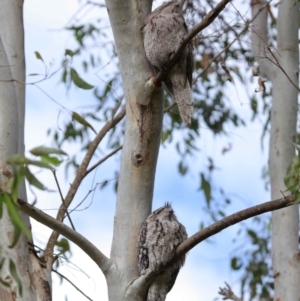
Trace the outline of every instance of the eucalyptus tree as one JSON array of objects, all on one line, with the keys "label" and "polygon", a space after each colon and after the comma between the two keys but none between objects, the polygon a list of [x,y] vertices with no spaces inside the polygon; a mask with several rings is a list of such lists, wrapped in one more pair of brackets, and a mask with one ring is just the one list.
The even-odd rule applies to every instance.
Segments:
[{"label": "eucalyptus tree", "polygon": [[[85,90],[93,89],[71,65],[71,60],[86,51],[86,37],[96,41],[102,40],[108,47],[114,63],[118,60],[120,69],[114,74],[102,90],[95,88],[93,94],[100,101],[95,111],[82,113],[70,112],[73,120],[66,124],[62,132],[52,131],[56,148],[38,147],[30,151],[35,159],[24,155],[24,92],[25,86],[24,37],[22,19],[23,2],[19,0],[4,0],[0,5],[0,57],[1,145],[1,193],[0,204],[3,209],[0,231],[1,242],[0,267],[1,275],[0,300],[51,300],[51,270],[58,257],[54,253],[55,246],[65,244],[59,235],[63,235],[84,250],[97,265],[106,277],[110,300],[144,300],[146,290],[157,272],[138,277],[136,241],[141,224],[151,212],[156,166],[160,143],[172,140],[176,131],[183,131],[178,112],[170,97],[164,94],[161,84],[168,71],[156,75],[146,58],[141,30],[145,18],[151,11],[152,1],[133,1],[107,0],[105,4],[88,1],[84,4],[107,10],[115,42],[104,40],[105,33],[93,24],[74,24],[65,28],[73,33],[78,45],[77,49],[67,49],[62,64],[62,80],[68,88],[71,83]],[[266,95],[264,74],[273,82],[273,95],[270,159],[270,170],[272,186],[272,199],[278,198],[279,189],[286,189],[279,181],[283,180],[288,165],[294,156],[295,131],[297,96],[297,41],[296,10],[292,0],[280,4],[277,25],[278,34],[276,50],[267,43],[267,13],[273,16],[267,2],[252,2],[252,17],[247,22],[238,9],[229,10],[224,8],[230,1],[224,0],[214,6],[210,0],[205,7],[196,2],[186,0],[185,7],[186,18],[191,29],[173,55],[173,61],[193,38],[195,65],[193,93],[195,112],[191,125],[185,128],[187,138],[177,143],[177,149],[181,157],[178,167],[182,176],[188,172],[186,156],[197,153],[197,145],[200,132],[199,122],[204,122],[215,135],[224,133],[228,123],[240,126],[246,124],[231,107],[230,100],[224,92],[224,84],[237,78],[243,79],[243,67],[258,62],[263,73],[259,78],[259,91]],[[107,257],[88,240],[75,230],[68,210],[82,182],[91,171],[122,148],[121,164],[116,184],[117,190],[117,200],[111,256]],[[81,160],[75,156],[67,162],[67,166],[76,168],[76,174],[66,195],[61,195],[62,203],[55,219],[26,202],[24,181],[41,190],[46,188],[29,169],[33,166],[53,170],[61,164],[65,154],[60,148],[66,141],[77,142],[79,138],[83,145],[84,156]],[[288,240],[273,250],[275,273],[275,294],[278,298],[295,300],[300,295],[297,290],[298,270],[295,263],[292,268],[281,267],[277,264],[296,261],[297,210],[290,206],[286,215],[287,229],[293,229],[293,233],[282,234],[276,215],[282,216],[281,211],[273,215],[273,238],[284,236]],[[227,217],[197,233],[179,246],[173,260],[188,251],[200,242],[228,226],[253,216],[290,205],[298,197],[294,195],[257,206]],[[31,237],[28,215],[47,226],[53,230],[41,257],[36,251]],[[248,270],[241,286],[251,286],[251,299],[258,295],[264,297],[266,288],[261,281],[265,275],[260,272],[257,280]],[[210,165],[207,172],[200,172],[201,185],[209,210],[213,200],[209,176],[214,168],[213,159],[209,158]],[[94,165],[91,161],[97,148],[107,136],[112,151]],[[89,119],[99,120],[99,111],[104,116],[102,128],[96,132]],[[97,57],[92,53],[90,63],[83,59],[83,67],[87,70],[97,64]],[[223,217],[224,211],[211,210],[211,217],[214,222]],[[251,98],[252,115],[257,115],[257,99]],[[115,95],[115,86],[125,96],[126,105]],[[252,55],[245,40],[250,31],[252,35]],[[291,275],[293,280],[286,278],[292,290],[280,289],[287,286],[282,275]],[[291,104],[287,106],[279,101],[287,96],[287,90]],[[286,177],[287,187],[295,191],[288,182],[295,178],[293,174]],[[232,18],[238,18],[242,23],[242,30],[239,22],[231,24]],[[286,244],[290,246],[289,252],[280,251]],[[95,139],[90,139],[89,131],[95,131]],[[63,220],[68,218],[71,227],[64,225]],[[253,238],[257,234],[248,230],[248,235]],[[119,138],[124,129],[123,146]],[[42,56],[36,51],[36,59],[43,60]],[[248,63],[241,66],[240,58]],[[236,261],[233,257],[232,266],[236,268]],[[267,296],[272,293],[271,284]],[[254,259],[251,264],[259,265]],[[269,24],[273,30],[274,22]],[[260,286],[261,292],[255,290]]]}]

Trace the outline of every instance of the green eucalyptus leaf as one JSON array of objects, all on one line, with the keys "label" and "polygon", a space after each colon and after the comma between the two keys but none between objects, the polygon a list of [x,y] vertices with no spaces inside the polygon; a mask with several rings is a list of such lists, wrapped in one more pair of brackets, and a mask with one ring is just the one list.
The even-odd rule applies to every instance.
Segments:
[{"label": "green eucalyptus leaf", "polygon": [[50,156],[41,156],[41,160],[46,163],[48,163],[54,166],[59,166],[62,162],[62,160],[60,160],[56,157]]},{"label": "green eucalyptus leaf", "polygon": [[14,227],[13,239],[11,244],[10,244],[9,248],[13,248],[16,244],[22,232],[26,235],[28,239],[31,239],[31,235],[30,232],[22,220],[19,214],[17,206],[15,205],[9,195],[5,194],[4,195],[4,199],[10,219]]},{"label": "green eucalyptus leaf", "polygon": [[76,112],[72,112],[72,120],[74,120],[87,127],[93,130],[94,133],[97,134],[95,130],[89,122],[88,122],[81,116],[77,113]]},{"label": "green eucalyptus leaf", "polygon": [[18,286],[20,296],[22,297],[22,283],[19,277],[15,263],[10,259],[9,263],[9,267],[10,273],[13,278],[17,284]]},{"label": "green eucalyptus leaf", "polygon": [[73,57],[74,56],[74,52],[72,50],[68,49],[66,49],[65,52],[65,56],[70,55],[68,56]]},{"label": "green eucalyptus leaf", "polygon": [[211,186],[209,182],[210,181],[207,181],[204,174],[202,172],[200,175],[201,179],[200,190],[203,190],[208,207],[210,204],[211,198],[212,200],[211,191]]},{"label": "green eucalyptus leaf", "polygon": [[12,180],[10,190],[11,188],[11,194],[12,200],[16,203],[18,197],[19,191],[20,186],[23,181],[25,176],[24,168],[22,165],[22,167],[16,170],[15,169],[14,175]]},{"label": "green eucalyptus leaf", "polygon": [[36,156],[41,156],[53,154],[64,155],[68,155],[65,152],[60,149],[48,147],[40,146],[35,148],[31,150],[30,149],[30,154],[31,153]]},{"label": "green eucalyptus leaf", "polygon": [[44,62],[42,57],[40,53],[37,51],[33,52],[35,53],[36,58]]},{"label": "green eucalyptus leaf", "polygon": [[46,190],[46,187],[31,173],[28,167],[25,167],[25,176],[28,182],[32,185],[41,190]]},{"label": "green eucalyptus leaf", "polygon": [[72,81],[73,81],[76,86],[78,87],[87,90],[95,88],[93,87],[95,86],[91,85],[82,79],[79,75],[75,69],[71,68],[71,73],[70,71]]},{"label": "green eucalyptus leaf", "polygon": [[234,270],[239,270],[242,266],[242,264],[239,258],[235,257],[234,256],[231,260],[231,268]]},{"label": "green eucalyptus leaf", "polygon": [[[3,201],[4,203],[3,197],[4,193],[0,192],[0,220],[2,218],[3,212]],[[0,267],[1,269],[1,265]]]},{"label": "green eucalyptus leaf", "polygon": [[70,246],[69,242],[66,238],[62,238],[58,241],[57,241],[55,245],[58,247],[60,253],[72,252],[70,250]]}]

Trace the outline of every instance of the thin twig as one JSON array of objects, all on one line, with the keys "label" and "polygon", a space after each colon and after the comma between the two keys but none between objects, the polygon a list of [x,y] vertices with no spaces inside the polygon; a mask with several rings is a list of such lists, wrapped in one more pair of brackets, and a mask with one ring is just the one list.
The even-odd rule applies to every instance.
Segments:
[{"label": "thin twig", "polygon": [[262,6],[254,17],[248,22],[246,22],[246,24],[243,30],[236,36],[234,40],[230,43],[216,56],[212,59],[209,63],[195,79],[193,81],[193,85],[198,79],[198,78],[202,76],[210,67],[214,61],[215,61],[227,50],[246,32],[252,22],[256,19],[263,9],[265,9],[269,3],[273,0],[271,0],[266,3],[266,4]]},{"label": "thin twig", "polygon": [[173,103],[164,109],[164,113],[165,113],[169,111],[178,104],[175,102]]},{"label": "thin twig", "polygon": [[88,174],[101,164],[109,158],[120,150],[122,149],[123,145],[120,146],[111,152],[101,159],[91,167],[90,168],[86,170],[85,175],[86,176]]},{"label": "thin twig", "polygon": [[276,63],[270,59],[270,58],[266,56],[266,59],[270,60],[273,64],[274,64],[285,74],[287,78],[294,87],[299,91],[300,91],[299,87],[295,84],[294,83],[284,69],[280,64],[270,47],[267,47],[267,48],[273,57],[275,59]]},{"label": "thin twig", "polygon": [[[23,212],[37,221],[47,226],[55,231],[54,233],[58,233],[64,236],[75,244],[87,254],[98,266],[102,271],[104,275],[108,274],[113,262],[107,257],[93,244],[85,237],[68,226],[45,213],[41,210],[18,198],[18,208]],[[52,264],[49,268],[50,263],[46,262],[47,268],[52,269]],[[47,250],[45,248],[45,253]]]},{"label": "thin twig", "polygon": [[[65,207],[69,208],[69,206],[73,200],[76,193],[83,179],[84,179],[86,170],[98,146],[109,130],[111,129],[123,119],[126,113],[125,105],[122,110],[113,118],[106,122],[106,123],[102,128],[95,138],[91,143],[83,159],[81,164],[78,168],[75,178],[65,198],[65,204],[61,205],[57,214],[56,220],[60,222],[64,219],[65,213]],[[53,231],[48,241],[45,252],[45,258],[48,264],[52,266],[53,260],[52,256],[54,247],[60,233]]]},{"label": "thin twig", "polygon": [[[253,32],[267,45],[267,48],[271,54],[274,59],[275,59],[276,63],[272,60],[266,55],[265,58],[272,62],[275,65],[282,71],[293,86],[299,91],[300,91],[299,87],[295,84],[289,76],[281,65],[280,63],[267,43],[256,30],[251,27],[250,27]],[[246,22],[245,20],[239,11],[239,9],[238,11],[232,2],[231,4],[240,16],[244,22]],[[277,49],[276,52],[278,52]],[[268,2],[267,4],[269,4]]]},{"label": "thin twig", "polygon": [[56,172],[53,168],[52,172],[58,189],[62,202],[63,203],[65,208],[65,212],[73,229],[74,230],[76,231],[75,227],[72,221],[67,208],[65,204],[65,200],[64,200],[60,186],[56,175]]},{"label": "thin twig", "polygon": [[53,273],[54,272],[67,281],[77,290],[85,297],[89,300],[93,301],[93,299],[92,299],[86,295],[83,291],[78,288],[78,286],[77,286],[70,280],[65,276],[56,270],[52,269]]},{"label": "thin twig", "polygon": [[223,296],[224,296],[223,300],[228,300],[239,301],[243,301],[240,298],[235,295],[228,283],[225,282],[226,287],[222,288],[219,288],[219,292],[218,293]]},{"label": "thin twig", "polygon": [[172,67],[174,63],[188,44],[200,31],[204,29],[211,24],[214,20],[221,12],[221,11],[225,9],[225,6],[232,0],[221,0],[216,6],[216,7],[211,10],[204,18],[201,22],[193,27],[184,38],[177,48],[173,55],[171,57],[169,65],[163,70],[160,71],[155,78],[155,81],[157,84],[162,82],[166,77],[168,73]]}]

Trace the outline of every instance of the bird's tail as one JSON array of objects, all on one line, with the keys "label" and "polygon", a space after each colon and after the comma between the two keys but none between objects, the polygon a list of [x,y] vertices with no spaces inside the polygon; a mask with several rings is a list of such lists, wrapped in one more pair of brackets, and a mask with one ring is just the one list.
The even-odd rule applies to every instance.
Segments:
[{"label": "bird's tail", "polygon": [[179,112],[182,119],[186,124],[190,124],[193,116],[194,107],[193,106],[192,95],[189,82],[187,80],[183,81],[182,78],[179,78],[175,76],[171,78],[173,93],[174,91],[174,96],[176,103],[177,103]]}]

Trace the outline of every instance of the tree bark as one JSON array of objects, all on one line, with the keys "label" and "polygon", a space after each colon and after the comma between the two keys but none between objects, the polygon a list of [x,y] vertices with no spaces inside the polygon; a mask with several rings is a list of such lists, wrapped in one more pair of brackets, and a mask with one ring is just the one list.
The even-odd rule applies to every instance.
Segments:
[{"label": "tree bark", "polygon": [[[161,88],[154,88],[148,93],[146,83],[149,78],[154,75],[145,55],[141,30],[144,18],[150,13],[152,1],[133,1],[107,0],[106,3],[117,49],[126,101],[126,120],[125,133],[118,187],[117,199],[111,257],[115,264],[114,272],[109,273],[107,279],[109,296],[109,300],[142,300],[144,296],[136,296],[132,299],[132,295],[125,296],[125,289],[131,281],[138,277],[137,260],[137,246],[136,242],[141,224],[151,212],[155,173],[160,141],[163,111],[163,96]],[[139,103],[148,105],[140,105]]]},{"label": "tree bark", "polygon": [[[7,158],[11,155],[24,152],[24,127],[25,105],[25,70],[24,47],[23,12],[23,0],[3,0],[0,4],[0,119],[0,188],[6,191],[8,190],[8,182],[12,175],[10,167],[6,163]],[[11,301],[21,300],[24,301],[45,301],[51,300],[51,274],[43,268],[41,263],[32,251],[30,251],[27,239],[23,234],[14,248],[9,248],[12,239],[13,227],[5,206],[4,207],[3,217],[0,220],[0,259],[3,260],[3,265],[0,271],[1,279],[7,282],[9,286],[0,285],[0,300]],[[21,287],[17,282],[11,270],[11,263],[15,264]],[[19,193],[20,198],[26,200],[25,182],[21,186]],[[30,228],[29,217],[21,212],[20,214],[25,224]]]},{"label": "tree bark", "polygon": [[[269,150],[269,170],[271,182],[271,198],[275,199],[281,196],[281,192],[286,190],[283,180],[287,172],[287,168],[295,155],[295,148],[292,142],[296,142],[296,128],[298,105],[297,106],[298,90],[291,84],[291,80],[298,87],[298,67],[299,63],[298,36],[298,8],[294,0],[286,0],[279,3],[279,11],[277,21],[277,29],[278,33],[276,50],[268,49],[267,20],[267,10],[255,20],[254,29],[252,35],[252,49],[254,54],[260,65],[262,71],[272,82],[272,92],[271,127]],[[298,300],[300,296],[300,279],[299,234],[299,221],[298,204],[291,207],[272,212],[272,258],[275,287],[275,293],[274,300]],[[252,1],[252,11],[253,15],[266,1]]]}]

